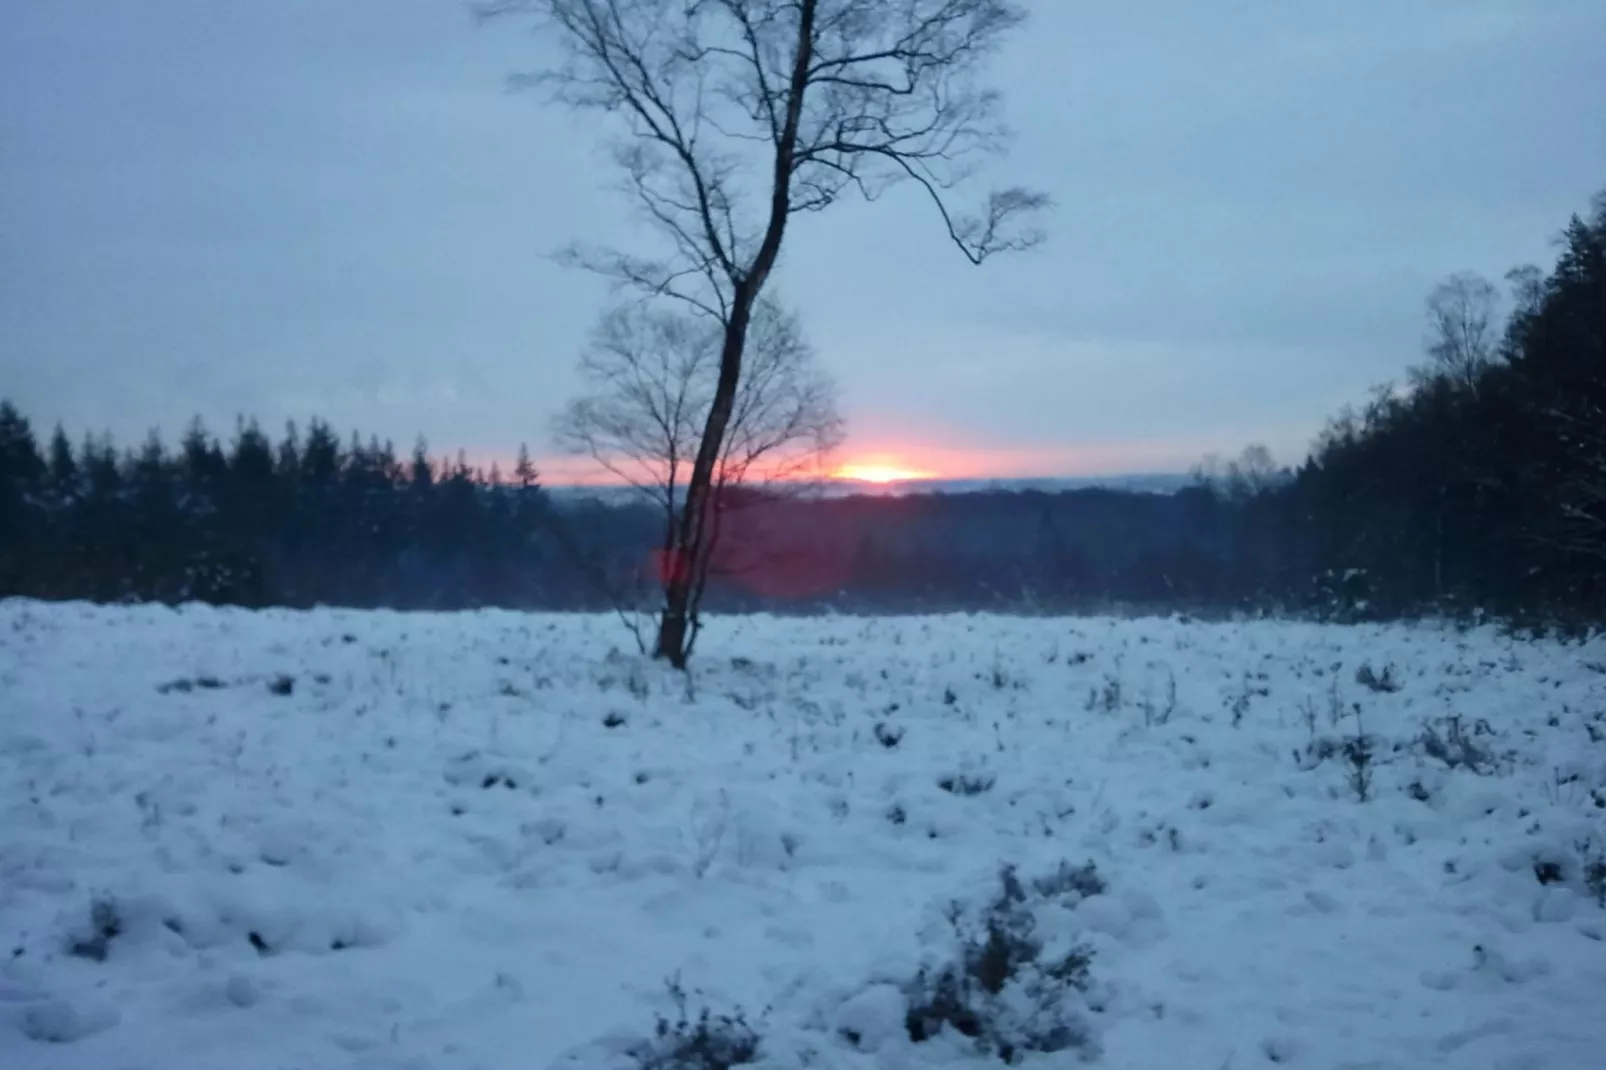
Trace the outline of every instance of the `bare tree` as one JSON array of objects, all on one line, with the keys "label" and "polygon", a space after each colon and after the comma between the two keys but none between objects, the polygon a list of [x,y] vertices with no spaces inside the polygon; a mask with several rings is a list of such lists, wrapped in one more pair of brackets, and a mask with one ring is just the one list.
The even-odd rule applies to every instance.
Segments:
[{"label": "bare tree", "polygon": [[706,534],[693,559],[679,543],[700,437],[717,389],[723,334],[719,323],[634,302],[610,310],[603,317],[578,365],[585,390],[558,416],[554,429],[557,446],[572,454],[587,457],[650,500],[663,517],[659,576],[666,598],[673,586],[690,578],[685,653],[689,656],[699,629],[700,607],[722,531],[721,520],[742,487],[799,488],[824,472],[843,432],[833,385],[821,369],[794,316],[767,299],[756,306],[746,346],[746,361],[713,477],[713,492],[700,500]]},{"label": "bare tree", "polygon": [[1253,498],[1272,490],[1279,481],[1279,469],[1269,449],[1264,444],[1252,444],[1244,449],[1238,458],[1227,465],[1226,480],[1229,496],[1242,501]]},{"label": "bare tree", "polygon": [[[824,209],[851,193],[873,200],[896,185],[911,184],[930,199],[951,241],[974,264],[997,252],[1029,248],[1043,238],[1031,221],[1048,203],[1044,195],[1017,187],[995,191],[973,212],[962,212],[949,199],[983,157],[1003,148],[998,94],[979,84],[983,66],[1007,32],[1024,22],[1024,10],[1010,0],[490,0],[479,7],[486,14],[538,14],[564,50],[561,65],[523,79],[548,90],[559,103],[615,119],[613,149],[625,189],[662,242],[656,253],[574,248],[571,261],[637,289],[678,299],[717,322],[721,332],[718,372],[687,477],[687,502],[674,537],[676,556],[692,562],[707,560],[709,509],[739,393],[753,312],[777,262],[791,217]],[[685,665],[693,578],[666,589],[656,654]]]},{"label": "bare tree", "polygon": [[1218,454],[1208,454],[1192,471],[1192,476],[1197,484],[1233,501],[1246,501],[1274,489],[1283,476],[1268,448],[1261,444],[1252,444],[1244,449],[1237,458],[1225,462]]},{"label": "bare tree", "polygon": [[1496,325],[1498,296],[1495,286],[1482,276],[1472,273],[1459,273],[1451,276],[1435,288],[1427,301],[1430,330],[1427,348],[1432,360],[1431,369],[1463,388],[1475,391],[1481,372],[1495,360],[1499,339]]},{"label": "bare tree", "polygon": [[1516,317],[1535,314],[1540,308],[1543,300],[1545,284],[1544,273],[1538,266],[1531,264],[1524,264],[1508,270],[1504,276],[1510,292],[1514,307],[1513,313]]}]

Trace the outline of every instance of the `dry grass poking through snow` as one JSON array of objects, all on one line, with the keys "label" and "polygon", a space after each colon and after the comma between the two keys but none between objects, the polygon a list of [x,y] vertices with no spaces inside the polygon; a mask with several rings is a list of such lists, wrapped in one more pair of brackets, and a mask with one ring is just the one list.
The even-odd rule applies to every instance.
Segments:
[{"label": "dry grass poking through snow", "polygon": [[621,1068],[1041,1066],[1398,1068],[1584,1070],[1606,1062],[1606,645],[1533,644],[1438,629],[995,618],[731,620],[715,624],[690,683],[617,651],[614,625],[593,617],[266,612],[0,603],[0,1063],[35,1070]]}]

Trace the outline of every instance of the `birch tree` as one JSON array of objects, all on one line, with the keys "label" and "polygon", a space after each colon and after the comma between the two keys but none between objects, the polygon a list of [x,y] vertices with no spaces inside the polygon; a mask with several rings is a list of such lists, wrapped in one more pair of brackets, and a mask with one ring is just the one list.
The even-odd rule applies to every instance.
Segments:
[{"label": "birch tree", "polygon": [[[1043,237],[1033,222],[1048,202],[1042,194],[1018,187],[995,189],[964,208],[957,197],[982,159],[1001,150],[1006,137],[998,94],[983,83],[984,69],[1006,35],[1024,22],[1024,9],[1009,0],[494,0],[479,7],[486,16],[533,16],[560,50],[561,62],[521,79],[565,106],[602,116],[623,188],[658,240],[651,248],[629,250],[578,246],[568,252],[572,262],[651,295],[676,300],[719,325],[718,373],[689,462],[685,503],[673,539],[677,559],[707,561],[713,494],[740,392],[750,329],[794,217],[822,211],[851,195],[872,201],[902,185],[926,199],[951,242],[970,263],[1036,245]],[[686,666],[696,576],[667,587],[654,652],[678,667]]]}]

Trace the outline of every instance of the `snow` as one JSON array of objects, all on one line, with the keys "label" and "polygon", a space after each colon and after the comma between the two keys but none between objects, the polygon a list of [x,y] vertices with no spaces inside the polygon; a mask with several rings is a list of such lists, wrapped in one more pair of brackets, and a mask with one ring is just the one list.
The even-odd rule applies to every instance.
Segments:
[{"label": "snow", "polygon": [[[745,1013],[768,1067],[1000,1066],[952,1031],[916,1046],[902,1020],[915,976],[958,955],[953,917],[983,910],[1009,863],[1027,880],[1092,861],[1108,888],[1032,906],[1045,956],[1091,947],[1091,986],[1062,1011],[1090,1028],[1100,1067],[1578,1069],[1606,1066],[1606,915],[1586,879],[1606,842],[1606,646],[1516,641],[1486,629],[1003,617],[723,619],[710,626],[689,681],[639,659],[615,620],[585,616],[295,612],[0,602],[0,1066],[46,1070],[632,1067],[679,984],[690,1012]],[[1452,731],[1489,765],[1452,768],[1418,743],[1425,722]],[[1369,740],[1367,801],[1360,800],[1346,746]],[[1040,1014],[1012,981],[998,1013]],[[1024,1065],[1076,1065],[1066,1053],[1026,1055]],[[1361,686],[1363,664],[1397,690]]]}]

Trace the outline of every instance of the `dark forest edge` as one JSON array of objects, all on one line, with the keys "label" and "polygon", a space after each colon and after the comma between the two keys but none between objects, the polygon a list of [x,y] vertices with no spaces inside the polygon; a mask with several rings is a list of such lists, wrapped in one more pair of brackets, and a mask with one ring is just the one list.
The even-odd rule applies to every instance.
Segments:
[{"label": "dark forest edge", "polygon": [[[1427,363],[1331,421],[1297,471],[1225,480],[1205,478],[1173,495],[1098,489],[836,498],[733,496],[708,609],[802,611],[1275,612],[1351,621],[1446,616],[1576,632],[1606,623],[1606,194],[1566,226],[1553,270],[1514,269],[1505,324],[1493,323],[1494,288],[1462,275],[1433,295],[1436,328]],[[18,409],[0,404],[0,596],[103,601],[207,602],[240,605],[597,610],[651,596],[657,519],[651,508],[556,500],[540,486],[525,453],[510,475],[432,459],[421,444],[405,459],[387,442],[341,437],[322,421],[272,440],[255,423],[241,420],[226,445],[196,422],[173,449],[154,434],[138,449],[120,450],[104,436],[73,442],[60,428],[43,440]]]}]

